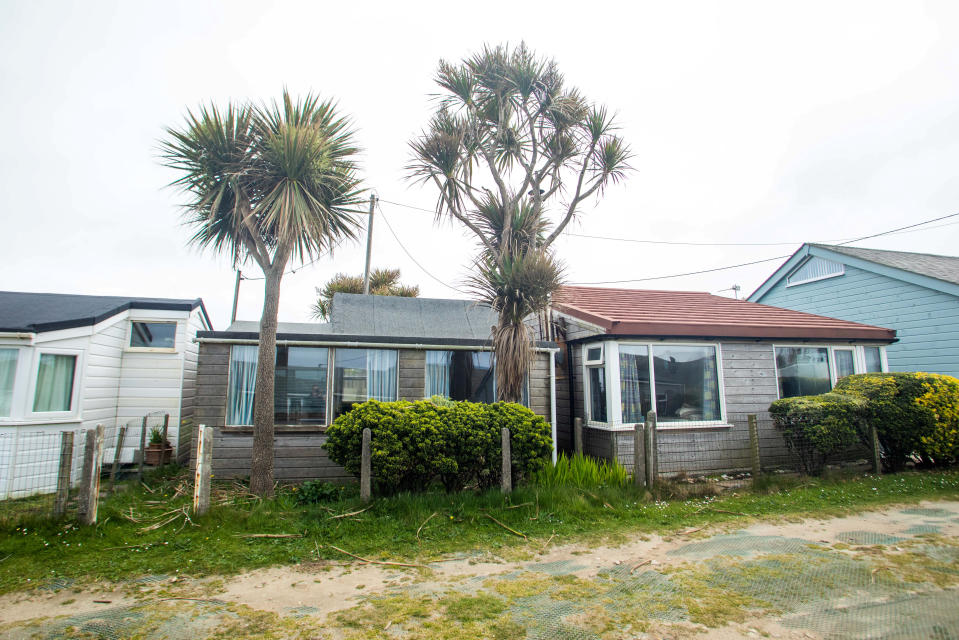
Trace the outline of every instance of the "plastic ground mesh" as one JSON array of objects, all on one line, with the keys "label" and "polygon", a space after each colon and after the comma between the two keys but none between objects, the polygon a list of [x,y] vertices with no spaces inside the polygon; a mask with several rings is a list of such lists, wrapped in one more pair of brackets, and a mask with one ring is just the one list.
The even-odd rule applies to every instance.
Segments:
[{"label": "plastic ground mesh", "polygon": [[126,640],[132,638],[161,638],[165,640],[193,640],[208,636],[227,619],[235,616],[222,602],[214,601],[142,603],[134,606],[116,607],[92,613],[61,616],[47,620],[42,623],[5,631],[5,636],[14,640],[36,639],[53,640],[84,638],[111,640]]},{"label": "plastic ground mesh", "polygon": [[[720,627],[732,620],[771,620],[788,628],[812,632],[827,639],[850,638],[922,638],[959,640],[959,542],[940,534],[954,525],[929,523],[928,519],[955,513],[943,509],[913,508],[893,514],[880,531],[850,530],[832,534],[832,545],[796,537],[752,534],[744,531],[688,542],[668,551],[666,563],[624,562],[596,565],[595,559],[579,556],[565,560],[504,566],[503,573],[474,575],[458,581],[427,581],[393,588],[366,601],[375,607],[379,598],[401,595],[427,596],[437,603],[454,594],[500,598],[504,615],[523,627],[529,640],[588,640],[611,637],[641,637],[650,623],[665,625],[697,623]],[[12,638],[131,638],[197,639],[220,632],[239,616],[226,602],[208,601],[162,601],[86,614],[52,618],[0,633]],[[306,602],[285,612],[284,617],[305,625],[321,612]],[[424,637],[415,618],[391,626],[388,637]]]}]

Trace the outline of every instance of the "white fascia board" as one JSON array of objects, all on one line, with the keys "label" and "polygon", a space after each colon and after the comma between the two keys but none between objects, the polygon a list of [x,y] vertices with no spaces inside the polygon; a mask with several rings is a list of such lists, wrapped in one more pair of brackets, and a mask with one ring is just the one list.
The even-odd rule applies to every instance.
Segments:
[{"label": "white fascia board", "polygon": [[907,282],[956,296],[959,296],[959,284],[952,283],[914,272],[889,266],[819,247],[809,247],[809,254],[827,259],[860,269]]},{"label": "white fascia board", "polygon": [[747,301],[760,303],[765,294],[796,268],[810,253],[811,247],[807,244],[803,244],[790,258],[775,271],[751,294],[746,299]]}]

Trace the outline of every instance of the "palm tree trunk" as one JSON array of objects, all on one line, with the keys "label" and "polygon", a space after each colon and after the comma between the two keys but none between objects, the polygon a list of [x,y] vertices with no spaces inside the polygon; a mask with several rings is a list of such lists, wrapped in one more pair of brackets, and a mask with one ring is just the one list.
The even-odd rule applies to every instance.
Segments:
[{"label": "palm tree trunk", "polygon": [[493,345],[496,361],[497,396],[500,401],[520,403],[522,399],[523,387],[532,357],[532,351],[529,333],[524,321],[515,322],[509,313],[501,312],[499,322],[493,334]]},{"label": "palm tree trunk", "polygon": [[274,400],[276,341],[278,310],[281,280],[285,263],[264,270],[265,278],[264,303],[259,329],[259,343],[253,416],[254,434],[252,451],[250,492],[262,497],[271,497],[274,492]]}]

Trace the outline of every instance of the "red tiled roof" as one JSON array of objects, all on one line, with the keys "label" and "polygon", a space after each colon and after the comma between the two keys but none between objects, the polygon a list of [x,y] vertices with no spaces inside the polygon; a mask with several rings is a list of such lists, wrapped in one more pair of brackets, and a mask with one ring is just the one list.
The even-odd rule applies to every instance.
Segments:
[{"label": "red tiled roof", "polygon": [[766,338],[793,339],[877,340],[891,342],[897,337],[895,330],[868,325],[699,292],[620,289],[564,286],[554,296],[553,306],[556,310],[604,328],[611,335]]}]

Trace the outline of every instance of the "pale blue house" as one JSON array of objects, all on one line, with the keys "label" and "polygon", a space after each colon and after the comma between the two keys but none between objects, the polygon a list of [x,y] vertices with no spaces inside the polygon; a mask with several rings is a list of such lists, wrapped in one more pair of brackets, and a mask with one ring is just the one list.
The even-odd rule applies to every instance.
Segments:
[{"label": "pale blue house", "polygon": [[880,369],[876,363],[860,362],[855,370],[924,371],[959,377],[959,257],[805,243],[749,297],[749,301],[889,328],[897,331],[898,342],[886,346],[884,367]]}]

